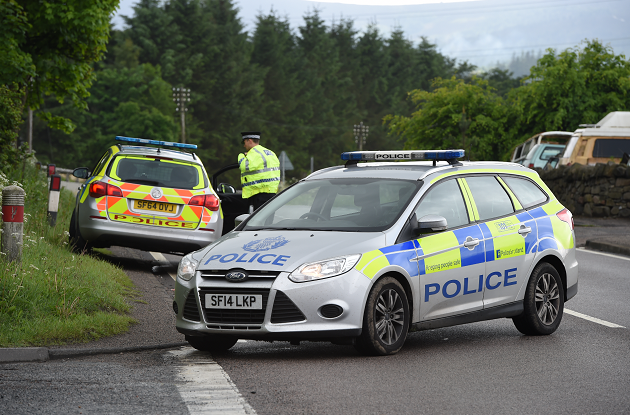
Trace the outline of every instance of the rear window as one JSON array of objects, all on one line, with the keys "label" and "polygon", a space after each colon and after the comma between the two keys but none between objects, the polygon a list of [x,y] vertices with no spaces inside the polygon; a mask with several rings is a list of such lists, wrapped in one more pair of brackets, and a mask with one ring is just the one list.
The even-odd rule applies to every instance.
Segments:
[{"label": "rear window", "polygon": [[502,178],[512,191],[524,208],[528,208],[537,205],[546,201],[547,197],[540,188],[529,180],[514,177],[502,176]]},{"label": "rear window", "polygon": [[630,154],[630,139],[596,139],[593,150],[593,157],[598,158],[607,158],[611,157],[616,158],[622,158],[624,153],[624,152]]},{"label": "rear window", "polygon": [[115,161],[112,165],[109,176],[124,182],[131,183],[172,188],[187,189],[193,189],[205,187],[204,179],[200,174],[200,169],[197,165],[168,160],[136,157],[123,157]]},{"label": "rear window", "polygon": [[541,152],[540,159],[543,160],[548,160],[552,157],[554,157],[560,155],[564,149],[564,146],[560,147],[548,147],[544,148],[542,154]]}]

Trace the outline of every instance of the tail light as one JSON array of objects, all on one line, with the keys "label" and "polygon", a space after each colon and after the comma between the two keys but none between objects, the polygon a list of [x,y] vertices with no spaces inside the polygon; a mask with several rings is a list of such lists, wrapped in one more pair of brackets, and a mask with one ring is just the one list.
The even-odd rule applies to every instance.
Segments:
[{"label": "tail light", "polygon": [[534,168],[534,163],[530,163],[528,167],[532,169]]},{"label": "tail light", "polygon": [[573,217],[571,213],[568,209],[563,209],[563,210],[557,213],[557,217],[562,221],[568,224],[572,231],[574,228],[574,222]]},{"label": "tail light", "polygon": [[118,187],[114,185],[111,185],[101,181],[97,181],[90,184],[89,191],[89,195],[92,197],[97,198],[105,196],[110,196],[123,197],[122,190]]},{"label": "tail light", "polygon": [[214,195],[210,194],[208,195],[200,195],[194,196],[189,200],[188,205],[195,206],[203,206],[207,208],[212,211],[219,211],[220,200]]}]

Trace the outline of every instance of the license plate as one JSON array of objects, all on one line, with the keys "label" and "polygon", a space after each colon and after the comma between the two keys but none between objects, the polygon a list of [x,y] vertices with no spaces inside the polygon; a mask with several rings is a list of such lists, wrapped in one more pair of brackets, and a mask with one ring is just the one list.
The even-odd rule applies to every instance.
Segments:
[{"label": "license plate", "polygon": [[150,201],[142,200],[134,200],[134,208],[137,209],[155,211],[167,213],[175,213],[177,205],[167,203]]},{"label": "license plate", "polygon": [[262,309],[262,295],[238,294],[206,294],[206,299],[205,304],[206,308],[217,309]]}]

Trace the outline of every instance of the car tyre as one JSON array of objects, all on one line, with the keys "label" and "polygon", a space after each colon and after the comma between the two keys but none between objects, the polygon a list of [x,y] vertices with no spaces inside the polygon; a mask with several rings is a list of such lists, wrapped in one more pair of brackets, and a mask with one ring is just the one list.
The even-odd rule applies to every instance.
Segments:
[{"label": "car tyre", "polygon": [[564,291],[562,281],[557,271],[551,264],[543,262],[536,266],[528,282],[524,299],[524,310],[522,314],[512,318],[514,324],[521,334],[530,335],[548,335],[553,333],[558,327],[562,319],[564,307]]},{"label": "car tyre", "polygon": [[201,351],[216,352],[223,352],[228,350],[236,344],[239,338],[227,335],[207,335],[205,336],[186,336],[185,338],[188,343],[194,348]]},{"label": "car tyre", "polygon": [[92,250],[92,245],[87,241],[81,237],[80,232],[76,224],[76,209],[72,212],[69,228],[69,243],[71,248],[74,252],[79,254],[84,253],[90,253]]},{"label": "car tyre", "polygon": [[364,314],[362,333],[357,339],[355,346],[361,353],[371,355],[389,355],[397,353],[402,347],[405,341],[409,327],[410,315],[408,299],[404,289],[400,283],[392,277],[383,277],[375,283],[368,297]]}]

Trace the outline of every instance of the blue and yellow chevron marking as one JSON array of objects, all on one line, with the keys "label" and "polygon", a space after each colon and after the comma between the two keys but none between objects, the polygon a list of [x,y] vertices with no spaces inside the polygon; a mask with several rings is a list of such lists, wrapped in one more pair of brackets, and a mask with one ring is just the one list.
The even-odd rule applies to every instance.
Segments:
[{"label": "blue and yellow chevron marking", "polygon": [[386,247],[363,254],[361,259],[355,268],[371,279],[382,269],[391,265],[399,266],[406,270],[410,277],[418,276],[418,266],[415,260],[416,256],[417,241],[408,241],[403,243]]}]

